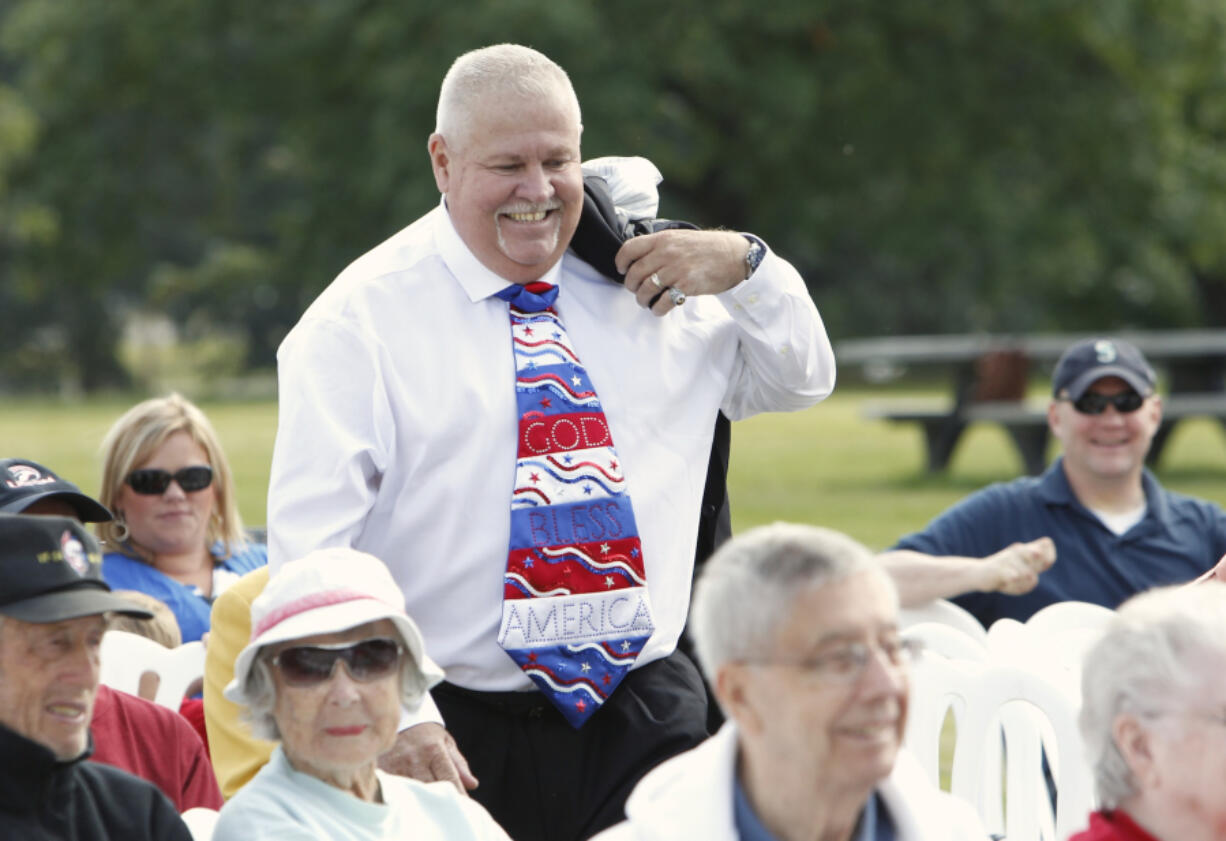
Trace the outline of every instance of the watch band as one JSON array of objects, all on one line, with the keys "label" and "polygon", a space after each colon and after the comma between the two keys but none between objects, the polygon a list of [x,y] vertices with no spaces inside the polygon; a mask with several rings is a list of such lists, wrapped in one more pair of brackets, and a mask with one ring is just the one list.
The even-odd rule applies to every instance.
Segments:
[{"label": "watch band", "polygon": [[745,278],[746,280],[750,278],[761,263],[764,258],[766,251],[764,244],[757,238],[747,234],[743,234],[750,244],[749,248],[745,256],[746,271]]}]

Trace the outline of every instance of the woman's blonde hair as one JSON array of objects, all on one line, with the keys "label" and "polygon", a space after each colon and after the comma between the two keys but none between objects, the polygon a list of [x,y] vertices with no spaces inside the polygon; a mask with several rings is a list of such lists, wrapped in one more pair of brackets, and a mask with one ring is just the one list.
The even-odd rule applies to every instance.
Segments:
[{"label": "woman's blonde hair", "polygon": [[129,542],[117,505],[127,475],[147,461],[166,440],[176,433],[184,432],[205,451],[212,471],[215,503],[206,534],[206,549],[221,540],[223,546],[222,557],[229,557],[233,547],[245,542],[244,529],[238,510],[232,474],[215,431],[205,415],[199,408],[178,393],[141,402],[124,413],[109,430],[102,443],[104,462],[99,501],[117,514],[116,520],[97,524],[96,531],[108,550],[117,551],[144,561]]}]

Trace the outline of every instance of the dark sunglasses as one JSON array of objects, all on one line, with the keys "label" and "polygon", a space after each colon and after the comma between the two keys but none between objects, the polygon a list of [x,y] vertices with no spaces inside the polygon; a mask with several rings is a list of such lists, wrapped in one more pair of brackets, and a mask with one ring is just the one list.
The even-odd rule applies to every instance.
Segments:
[{"label": "dark sunglasses", "polygon": [[371,682],[390,675],[398,668],[403,647],[398,641],[387,638],[372,638],[355,643],[332,646],[301,646],[284,649],[272,658],[273,665],[277,667],[288,685],[302,687],[313,686],[331,679],[338,660],[344,661],[350,676],[358,682]]},{"label": "dark sunglasses", "polygon": [[1135,412],[1143,405],[1145,398],[1135,391],[1130,390],[1110,395],[1087,392],[1075,401],[1071,401],[1075,410],[1082,414],[1095,415],[1103,414],[1108,405],[1113,405],[1118,413],[1125,414]]},{"label": "dark sunglasses", "polygon": [[192,466],[183,468],[173,473],[160,469],[139,469],[128,474],[125,481],[136,493],[143,495],[160,495],[167,490],[172,480],[176,482],[185,493],[200,491],[208,487],[213,479],[213,469],[208,466]]}]

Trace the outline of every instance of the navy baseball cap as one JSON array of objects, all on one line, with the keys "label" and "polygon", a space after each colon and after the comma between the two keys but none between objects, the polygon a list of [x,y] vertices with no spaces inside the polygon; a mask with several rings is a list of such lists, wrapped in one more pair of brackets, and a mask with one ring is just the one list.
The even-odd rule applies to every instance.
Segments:
[{"label": "navy baseball cap", "polygon": [[28,459],[8,458],[0,460],[0,512],[21,513],[36,502],[45,499],[57,499],[66,502],[77,512],[78,519],[84,522],[105,522],[113,519],[113,515],[108,509],[92,498],[82,493],[76,485],[61,478],[44,466]]},{"label": "navy baseball cap", "polygon": [[1136,346],[1126,341],[1110,338],[1098,338],[1079,341],[1067,349],[1057,362],[1053,376],[1053,396],[1078,400],[1094,382],[1105,377],[1119,377],[1142,396],[1149,396],[1154,392],[1156,384],[1155,372]]},{"label": "navy baseball cap", "polygon": [[151,612],[112,593],[110,586],[101,578],[101,551],[95,538],[76,520],[64,517],[0,514],[0,614],[30,623],[49,623],[104,613],[115,612],[143,619],[152,618]]}]

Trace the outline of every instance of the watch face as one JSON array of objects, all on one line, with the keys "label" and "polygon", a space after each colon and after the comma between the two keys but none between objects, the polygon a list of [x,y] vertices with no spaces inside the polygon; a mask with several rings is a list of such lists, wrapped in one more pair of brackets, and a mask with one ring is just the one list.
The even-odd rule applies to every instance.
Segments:
[{"label": "watch face", "polygon": [[750,246],[745,258],[747,267],[746,279],[758,268],[764,257],[765,250],[762,244],[755,240],[750,240]]}]

